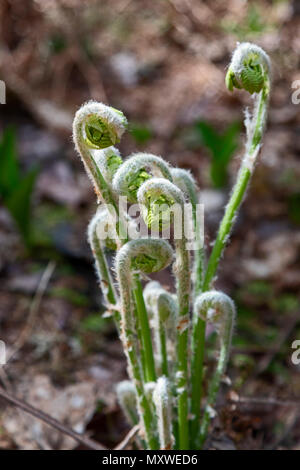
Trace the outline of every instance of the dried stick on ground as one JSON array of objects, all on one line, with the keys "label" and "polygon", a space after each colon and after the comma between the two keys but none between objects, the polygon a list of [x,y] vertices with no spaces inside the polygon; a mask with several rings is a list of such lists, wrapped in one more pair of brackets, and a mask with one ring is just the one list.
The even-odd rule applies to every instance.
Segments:
[{"label": "dried stick on ground", "polygon": [[62,424],[51,416],[21,400],[8,393],[0,386],[0,398],[4,399],[5,401],[18,408],[19,408],[49,425],[59,431],[73,438],[74,440],[88,448],[94,450],[106,450],[106,447],[101,444],[94,441],[89,438],[74,431],[70,428]]},{"label": "dried stick on ground", "polygon": [[229,401],[237,405],[243,405],[247,406],[247,405],[251,406],[255,405],[260,406],[258,405],[269,406],[295,407],[300,409],[300,400],[297,401],[295,400],[284,399],[284,400],[277,399],[273,397],[250,397],[238,396],[235,398],[229,398]]},{"label": "dried stick on ground", "polygon": [[30,306],[29,313],[25,326],[20,335],[17,339],[13,346],[13,350],[8,359],[7,364],[19,350],[24,346],[28,339],[32,331],[39,309],[42,299],[55,268],[55,262],[50,261],[47,266],[41,278],[35,294]]},{"label": "dried stick on ground", "polygon": [[138,432],[140,428],[139,425],[135,425],[128,433],[125,437],[114,449],[115,450],[122,450],[126,449],[130,442],[134,439]]}]

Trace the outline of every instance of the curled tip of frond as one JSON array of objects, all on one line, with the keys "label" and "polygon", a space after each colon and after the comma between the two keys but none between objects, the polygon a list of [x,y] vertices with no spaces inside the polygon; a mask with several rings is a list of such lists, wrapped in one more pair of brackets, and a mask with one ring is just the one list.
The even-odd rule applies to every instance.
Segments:
[{"label": "curled tip of frond", "polygon": [[125,381],[119,382],[116,386],[116,391],[118,398],[124,400],[129,400],[136,395],[135,387],[132,381],[127,380],[123,380]]},{"label": "curled tip of frond", "polygon": [[209,291],[199,295],[195,301],[195,310],[199,316],[203,318],[203,319],[207,318],[208,321],[220,323],[224,320],[230,318],[233,323],[236,313],[235,305],[233,301],[229,296],[222,292],[218,291]]},{"label": "curled tip of frond", "polygon": [[106,216],[108,215],[107,210],[105,207],[100,207],[89,222],[87,232],[88,237],[88,241],[91,245],[92,243],[93,237],[95,236],[97,229],[98,224],[102,221],[104,221]]},{"label": "curled tip of frond", "polygon": [[145,383],[145,388],[144,386],[146,396],[149,400],[150,401],[152,400],[153,394],[154,391],[156,386],[156,382],[153,381]]},{"label": "curled tip of frond", "polygon": [[113,188],[120,194],[126,196],[130,202],[137,202],[137,191],[142,184],[153,176],[158,176],[166,178],[170,180],[172,179],[168,164],[160,157],[152,154],[144,153],[136,153],[126,160],[118,170],[113,179]]},{"label": "curled tip of frond", "polygon": [[174,439],[172,433],[171,410],[171,405],[169,387],[169,383],[168,379],[164,375],[157,380],[153,395],[153,399],[156,409],[157,418],[158,422],[158,429],[160,441],[161,449],[168,450],[172,448],[173,443]]},{"label": "curled tip of frond", "polygon": [[137,403],[136,390],[133,382],[128,380],[124,380],[116,385],[116,392],[118,401],[129,422],[135,421],[137,418],[136,413]]},{"label": "curled tip of frond", "polygon": [[112,181],[114,175],[122,163],[122,158],[120,152],[115,146],[111,146],[101,150],[96,150],[94,153],[94,159],[101,172],[106,180],[110,182]]},{"label": "curled tip of frond", "polygon": [[178,168],[174,168],[170,171],[175,185],[180,188],[182,192],[186,195],[192,204],[197,204],[198,200],[197,193],[197,185],[195,180],[190,171],[184,169]]},{"label": "curled tip of frond", "polygon": [[123,113],[116,109],[99,102],[94,101],[90,101],[86,103],[76,112],[73,124],[73,132],[75,144],[79,134],[89,148],[98,149],[103,149],[114,145],[120,141],[121,137],[127,126],[127,120]]},{"label": "curled tip of frond", "polygon": [[92,218],[88,226],[88,231],[87,229],[88,237],[88,241],[91,247],[93,247],[95,237],[97,237],[98,241],[108,248],[116,251],[117,246],[116,242],[117,236],[116,229],[111,215],[108,210],[105,206],[100,206],[95,214]]},{"label": "curled tip of frond", "polygon": [[145,223],[154,230],[167,228],[170,225],[172,216],[172,210],[174,210],[177,204],[182,207],[183,207],[185,200],[183,192],[173,183],[163,178],[153,178],[143,183],[143,185],[138,189],[137,197],[139,204],[141,204],[141,210]]},{"label": "curled tip of frond", "polygon": [[132,270],[140,271],[146,273],[150,273],[159,271],[167,267],[172,262],[173,256],[173,251],[171,245],[166,240],[160,239],[140,239],[136,240],[131,240],[120,249],[116,257],[116,264],[117,272],[121,272],[128,273]]},{"label": "curled tip of frond", "polygon": [[172,317],[176,317],[178,313],[178,306],[172,294],[171,294],[164,289],[159,282],[155,281],[151,281],[145,286],[144,291],[144,295],[145,301],[147,306],[151,309],[157,308],[157,312],[159,316],[159,321],[164,321],[168,319],[171,314]]},{"label": "curled tip of frond", "polygon": [[145,302],[150,306],[152,306],[153,300],[160,292],[163,288],[161,284],[157,281],[151,281],[146,284],[146,285],[143,292],[144,292],[144,294]]},{"label": "curled tip of frond", "polygon": [[233,54],[231,62],[227,72],[225,81],[227,88],[231,91],[235,88],[244,89],[251,94],[258,93],[265,88],[269,88],[271,72],[271,66],[269,57],[263,49],[254,44],[246,42],[238,45]]},{"label": "curled tip of frond", "polygon": [[140,188],[137,195],[139,203],[143,204],[147,204],[149,197],[153,199],[165,196],[167,200],[170,200],[172,204],[177,203],[183,205],[184,203],[184,196],[181,190],[170,181],[163,178],[153,178],[150,180],[145,182]]},{"label": "curled tip of frond", "polygon": [[168,397],[168,379],[164,376],[160,377],[159,377],[156,383],[153,398],[156,405],[158,402],[167,403]]}]

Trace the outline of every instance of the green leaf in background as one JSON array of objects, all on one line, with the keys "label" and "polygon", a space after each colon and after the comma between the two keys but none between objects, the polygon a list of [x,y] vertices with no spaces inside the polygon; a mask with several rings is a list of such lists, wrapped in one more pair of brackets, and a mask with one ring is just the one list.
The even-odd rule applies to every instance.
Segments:
[{"label": "green leaf in background", "polygon": [[245,17],[236,21],[232,18],[226,18],[221,20],[221,26],[225,31],[236,35],[239,40],[244,41],[248,40],[262,34],[266,32],[271,32],[276,26],[272,17],[268,16],[265,11],[258,2],[252,3],[248,2],[247,13]]},{"label": "green leaf in background", "polygon": [[107,326],[111,323],[111,319],[109,318],[104,318],[99,312],[92,314],[89,315],[80,322],[80,326],[83,331],[98,332],[105,332],[105,329],[107,329]]},{"label": "green leaf in background", "polygon": [[142,145],[147,143],[152,137],[152,132],[150,128],[144,125],[136,124],[131,124],[130,129],[131,134],[137,143]]},{"label": "green leaf in background", "polygon": [[4,131],[0,147],[0,194],[5,205],[14,219],[24,240],[28,248],[32,242],[31,237],[31,197],[38,171],[37,167],[33,169],[22,178],[19,165],[16,155],[16,137],[14,129],[8,128]]},{"label": "green leaf in background", "polygon": [[49,40],[48,45],[49,49],[52,54],[58,54],[62,52],[66,49],[67,45],[66,39],[61,35],[57,34],[54,34]]},{"label": "green leaf in background", "polygon": [[18,185],[20,181],[20,175],[19,166],[16,155],[16,148],[15,141],[16,141],[14,129],[9,127],[4,131],[2,139],[0,143],[0,189],[1,195],[4,199],[10,194],[11,194]]},{"label": "green leaf in background", "polygon": [[200,121],[195,124],[195,130],[200,136],[202,144],[209,150],[212,159],[210,171],[211,181],[216,188],[222,188],[227,184],[228,174],[228,165],[238,146],[238,137],[240,132],[241,126],[240,122],[235,122],[228,126],[228,127],[223,134],[218,134],[211,125],[203,121]]},{"label": "green leaf in background", "polygon": [[22,235],[27,246],[29,246],[31,242],[31,197],[35,182],[38,172],[37,167],[28,173],[21,181],[17,186],[9,197],[4,201],[11,214],[14,218]]},{"label": "green leaf in background", "polygon": [[299,211],[300,203],[300,193],[295,193],[291,195],[290,195],[288,199],[288,215],[291,221],[296,224],[300,226],[300,209]]},{"label": "green leaf in background", "polygon": [[89,300],[88,296],[82,293],[72,289],[65,287],[55,287],[51,289],[50,294],[51,296],[64,299],[76,306],[81,307],[85,306],[85,307],[89,305]]}]

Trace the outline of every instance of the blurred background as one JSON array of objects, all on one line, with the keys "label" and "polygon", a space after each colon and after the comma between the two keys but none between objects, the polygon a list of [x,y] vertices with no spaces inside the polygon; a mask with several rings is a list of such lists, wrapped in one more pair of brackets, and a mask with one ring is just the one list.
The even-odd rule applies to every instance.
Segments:
[{"label": "blurred background", "polygon": [[[223,387],[212,448],[238,449],[300,448],[300,366],[292,363],[292,342],[300,338],[299,292],[300,280],[299,259],[300,247],[300,95],[292,103],[293,83],[300,78],[300,3],[295,0],[225,1],[175,0],[0,0],[0,79],[6,84],[6,104],[0,104],[0,338],[6,343],[7,364],[0,368],[0,386],[80,432],[86,431],[93,439],[113,447],[127,434],[128,427],[115,399],[114,385],[126,377],[125,360],[111,319],[105,316],[86,238],[86,227],[96,208],[95,197],[71,140],[71,124],[74,113],[83,102],[90,99],[102,101],[122,110],[130,121],[129,131],[119,145],[123,155],[145,150],[161,155],[175,165],[190,169],[200,185],[205,211],[206,246],[212,242],[240,162],[244,144],[243,107],[252,103],[246,92],[228,93],[224,83],[226,69],[237,41],[252,41],[263,47],[273,60],[274,77],[267,133],[251,187],[222,262],[216,286],[232,296],[239,307],[229,372],[233,385]],[[0,448],[45,449],[70,449],[78,447],[75,441],[1,401],[0,406]]]}]

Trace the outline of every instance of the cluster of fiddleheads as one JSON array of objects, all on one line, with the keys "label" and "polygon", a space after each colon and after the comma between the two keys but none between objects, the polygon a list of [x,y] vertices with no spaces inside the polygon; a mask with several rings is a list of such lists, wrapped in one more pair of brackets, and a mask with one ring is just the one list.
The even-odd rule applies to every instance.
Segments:
[{"label": "cluster of fiddleheads", "polygon": [[[228,90],[243,89],[256,96],[252,118],[247,112],[246,122],[247,138],[245,153],[235,184],[210,255],[206,261],[199,220],[197,216],[198,188],[189,171],[170,167],[161,157],[145,153],[137,153],[124,160],[116,146],[127,126],[127,120],[122,112],[100,103],[90,102],[83,105],[76,114],[73,127],[74,143],[95,189],[100,206],[89,226],[88,235],[102,292],[108,309],[114,316],[127,359],[129,380],[120,383],[117,388],[117,395],[127,418],[132,425],[140,424],[139,445],[151,449],[178,449],[201,448],[206,439],[217,395],[228,361],[235,315],[234,303],[226,294],[212,290],[218,265],[251,177],[257,157],[265,124],[270,90],[270,61],[265,52],[257,46],[246,43],[238,45],[225,78]],[[212,322],[218,334],[218,356],[214,372],[205,376],[203,372],[206,322]],[[130,239],[126,225],[136,223],[125,212],[126,206],[118,203],[122,196],[130,203],[137,203],[146,226],[151,230],[151,236]],[[166,269],[170,264],[175,278],[175,290],[169,293],[158,281],[150,281],[144,288],[142,283],[151,274]],[[193,257],[190,252],[184,224],[185,206],[191,205],[191,224],[194,235]],[[174,228],[173,245],[158,235],[170,226]],[[113,268],[109,266],[106,256],[106,249],[116,252]],[[208,393],[205,401],[202,393],[204,381],[208,381]]]}]

